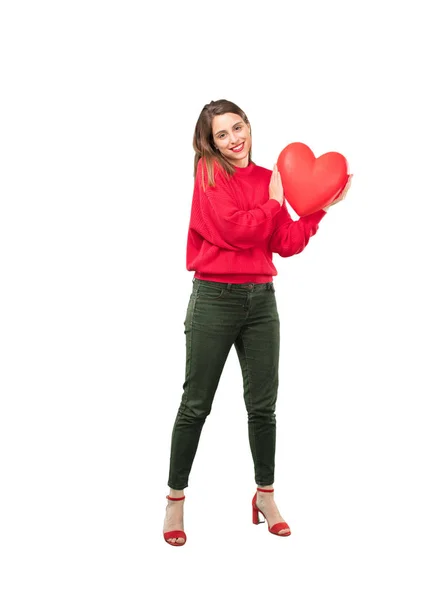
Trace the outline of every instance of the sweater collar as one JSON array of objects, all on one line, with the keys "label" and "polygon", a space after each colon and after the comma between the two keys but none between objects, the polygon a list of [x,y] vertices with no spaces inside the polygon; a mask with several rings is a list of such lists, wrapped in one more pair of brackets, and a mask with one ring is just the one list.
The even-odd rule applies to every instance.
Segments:
[{"label": "sweater collar", "polygon": [[251,160],[247,167],[242,167],[234,166],[236,176],[242,176],[251,174],[255,166],[255,163]]}]

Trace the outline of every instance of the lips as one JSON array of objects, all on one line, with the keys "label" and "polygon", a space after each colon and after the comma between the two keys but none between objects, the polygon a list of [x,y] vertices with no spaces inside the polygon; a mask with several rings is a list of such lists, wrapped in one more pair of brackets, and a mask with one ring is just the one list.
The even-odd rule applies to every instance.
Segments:
[{"label": "lips", "polygon": [[244,147],[244,142],[239,145],[232,148],[231,147],[231,151],[237,153],[242,151]]}]

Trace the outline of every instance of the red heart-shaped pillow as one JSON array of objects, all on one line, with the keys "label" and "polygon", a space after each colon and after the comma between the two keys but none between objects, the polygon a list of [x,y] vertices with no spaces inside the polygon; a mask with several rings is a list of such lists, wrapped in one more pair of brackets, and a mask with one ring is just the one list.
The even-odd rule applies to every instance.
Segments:
[{"label": "red heart-shaped pillow", "polygon": [[278,169],[281,175],[284,193],[285,197],[291,206],[299,216],[305,216],[328,206],[335,200],[344,188],[348,180],[348,162],[342,154],[335,152],[329,152],[317,158],[308,146],[299,142],[289,144],[283,149],[278,158],[277,163]]}]

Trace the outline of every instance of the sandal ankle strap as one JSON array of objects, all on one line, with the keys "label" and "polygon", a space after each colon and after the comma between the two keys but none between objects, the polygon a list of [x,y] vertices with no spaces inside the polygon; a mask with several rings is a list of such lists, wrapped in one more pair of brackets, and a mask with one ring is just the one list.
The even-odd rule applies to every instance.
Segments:
[{"label": "sandal ankle strap", "polygon": [[177,501],[184,500],[186,496],[178,497],[175,498],[168,495],[165,497],[169,500],[173,501]]},{"label": "sandal ankle strap", "polygon": [[274,489],[265,489],[257,487],[257,491],[269,493],[274,492]]}]

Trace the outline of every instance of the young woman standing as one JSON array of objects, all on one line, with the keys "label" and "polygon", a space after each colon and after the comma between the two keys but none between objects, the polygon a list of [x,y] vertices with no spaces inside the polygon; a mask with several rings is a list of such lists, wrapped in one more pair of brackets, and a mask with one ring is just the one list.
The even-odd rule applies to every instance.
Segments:
[{"label": "young woman standing", "polygon": [[[170,489],[163,530],[164,539],[171,545],[183,545],[187,540],[183,524],[184,494],[204,423],[211,410],[212,402],[229,352],[234,343],[242,371],[245,403],[248,416],[248,430],[257,490],[252,500],[253,522],[257,524],[259,511],[265,517],[270,532],[280,536],[290,536],[290,528],[280,514],[273,497],[276,427],[275,410],[277,397],[280,337],[280,327],[273,280],[277,272],[272,261],[272,252],[287,257],[301,252],[315,233],[327,210],[322,210],[293,221],[288,213],[280,175],[275,164],[273,171],[256,165],[251,159],[252,140],[250,123],[245,113],[235,104],[226,100],[217,100],[204,106],[196,124],[193,142],[195,152],[194,171],[195,180],[187,245],[187,269],[195,273],[185,321],[186,349],[186,368],[182,399],[173,428],[168,485]],[[350,178],[348,184],[333,204],[343,199],[350,185]]]}]

